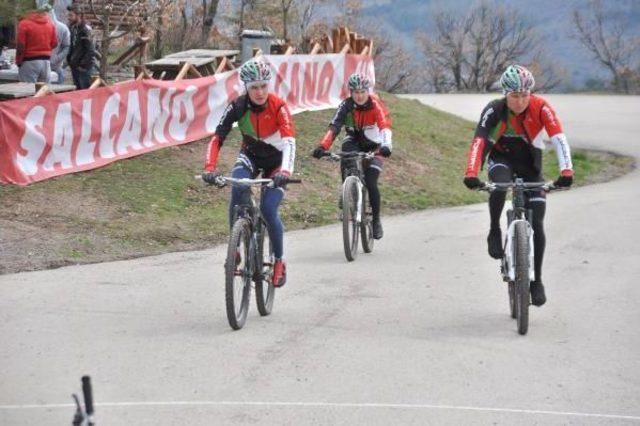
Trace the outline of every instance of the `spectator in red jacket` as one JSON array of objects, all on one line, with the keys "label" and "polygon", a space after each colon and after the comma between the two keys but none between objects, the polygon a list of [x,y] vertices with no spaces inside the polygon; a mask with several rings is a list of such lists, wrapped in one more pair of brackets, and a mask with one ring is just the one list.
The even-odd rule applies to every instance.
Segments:
[{"label": "spectator in red jacket", "polygon": [[47,2],[34,11],[28,14],[19,22],[18,27],[16,41],[16,63],[19,67],[19,77],[21,82],[44,82],[49,83],[51,74],[50,61],[52,50],[56,48],[57,44],[57,38],[55,26],[47,14],[52,8]]}]

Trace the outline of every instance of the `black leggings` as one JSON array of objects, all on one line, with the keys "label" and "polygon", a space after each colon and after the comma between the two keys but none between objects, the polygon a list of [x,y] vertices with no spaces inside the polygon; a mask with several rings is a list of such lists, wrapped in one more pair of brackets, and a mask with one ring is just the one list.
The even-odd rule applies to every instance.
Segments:
[{"label": "black leggings", "polygon": [[[525,208],[530,209],[532,213],[531,223],[534,233],[534,268],[536,281],[541,281],[541,272],[546,242],[543,223],[546,209],[546,201],[544,191],[526,192],[526,199]],[[500,219],[506,198],[506,192],[500,191],[495,191],[490,194],[489,201],[489,209],[492,229],[500,227]],[[506,183],[513,181],[513,172],[510,166],[504,163],[494,163],[490,165],[488,176],[490,180],[497,183]],[[527,176],[521,175],[525,181],[536,182],[543,180],[541,176]]]},{"label": "black leggings", "polygon": [[[380,216],[380,193],[378,187],[378,181],[382,167],[382,159],[376,156],[370,161],[363,162],[365,185],[367,189],[372,212],[373,220],[379,220]],[[342,148],[342,152],[357,152],[362,151],[367,152],[372,150],[361,146],[352,137],[348,137],[343,141]],[[341,162],[342,181],[346,178],[348,169],[355,166],[355,161],[352,159],[346,159]],[[374,143],[373,147],[378,147]]]}]

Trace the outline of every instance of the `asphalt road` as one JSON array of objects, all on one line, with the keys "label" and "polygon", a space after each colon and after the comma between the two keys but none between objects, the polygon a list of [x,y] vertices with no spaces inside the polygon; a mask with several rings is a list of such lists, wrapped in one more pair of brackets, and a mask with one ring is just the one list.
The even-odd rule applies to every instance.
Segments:
[{"label": "asphalt road", "polygon": [[[254,306],[243,331],[231,331],[224,316],[223,269],[224,247],[124,261],[0,276],[0,425],[69,424],[73,414],[70,393],[79,390],[79,376],[90,373],[94,382],[98,424],[200,425],[223,424],[635,424],[640,423],[640,293],[639,278],[640,173],[636,171],[615,181],[550,195],[547,212],[547,249],[544,277],[549,302],[542,308],[532,308],[529,335],[519,336],[508,312],[506,288],[498,277],[498,263],[486,255],[487,209],[485,204],[437,210],[384,219],[385,237],[370,255],[361,254],[355,263],[347,263],[341,249],[341,230],[337,225],[287,234],[289,284],[277,293],[273,316],[260,319]],[[640,97],[551,96],[572,145],[609,149],[640,157]],[[475,120],[488,98],[481,96],[423,96],[422,101]]]}]

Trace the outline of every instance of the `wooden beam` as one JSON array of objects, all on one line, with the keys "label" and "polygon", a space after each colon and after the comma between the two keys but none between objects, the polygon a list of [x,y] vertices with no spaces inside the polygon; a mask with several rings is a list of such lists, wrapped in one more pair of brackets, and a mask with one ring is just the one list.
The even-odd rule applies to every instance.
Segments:
[{"label": "wooden beam", "polygon": [[223,71],[227,67],[228,59],[225,57],[223,57],[220,62],[218,66],[215,71],[215,75],[216,74]]},{"label": "wooden beam", "polygon": [[102,86],[106,86],[106,82],[99,77],[96,77],[93,82],[89,88],[90,89],[94,89]]},{"label": "wooden beam", "polygon": [[368,55],[368,51],[369,47],[367,46],[365,46],[360,53],[360,55]]},{"label": "wooden beam", "polygon": [[258,57],[263,55],[263,51],[261,49],[257,48],[253,48],[253,57]]},{"label": "wooden beam", "polygon": [[193,64],[190,64],[189,71],[193,77],[194,76],[195,78],[199,78],[203,77],[201,73],[198,70]]},{"label": "wooden beam", "polygon": [[313,55],[318,53],[321,49],[321,47],[319,43],[315,43],[312,49],[309,54]]},{"label": "wooden beam", "polygon": [[174,80],[177,81],[182,80],[186,76],[190,69],[191,65],[189,62],[180,61],[180,64],[181,68]]},{"label": "wooden beam", "polygon": [[345,54],[349,52],[351,49],[351,47],[347,42],[343,47],[340,52],[341,54]]},{"label": "wooden beam", "polygon": [[50,91],[46,83],[36,83],[36,92],[34,96],[35,97],[40,97],[51,94],[55,93],[51,91]]},{"label": "wooden beam", "polygon": [[284,55],[289,55],[293,54],[293,53],[295,50],[293,46],[288,46],[285,52],[284,51]]}]

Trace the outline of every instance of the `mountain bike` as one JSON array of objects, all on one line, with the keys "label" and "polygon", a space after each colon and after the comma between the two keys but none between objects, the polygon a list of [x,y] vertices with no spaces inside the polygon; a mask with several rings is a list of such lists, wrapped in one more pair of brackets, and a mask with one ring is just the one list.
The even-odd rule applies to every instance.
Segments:
[{"label": "mountain bike", "polygon": [[535,279],[534,266],[534,246],[531,210],[525,208],[526,201],[525,196],[526,192],[543,190],[549,192],[558,189],[552,183],[538,182],[524,182],[522,178],[515,177],[514,182],[504,183],[495,183],[491,182],[485,183],[479,190],[488,192],[512,190],[512,208],[506,212],[508,226],[505,238],[504,249],[504,254],[501,260],[501,273],[503,280],[508,283],[509,304],[511,317],[517,320],[517,328],[520,335],[527,334],[528,328],[530,297],[530,282]]},{"label": "mountain bike", "polygon": [[[230,326],[235,330],[241,329],[245,324],[249,308],[249,303],[251,292],[251,282],[255,284],[256,304],[261,317],[269,315],[272,311],[275,295],[275,288],[272,282],[273,269],[275,260],[273,249],[268,233],[267,224],[257,204],[251,190],[250,204],[234,206],[231,232],[229,240],[225,265],[225,297],[227,318]],[[260,186],[260,201],[264,195],[266,188],[274,186],[272,179],[239,179],[231,177],[218,176],[216,184],[220,189],[228,184],[252,187]],[[300,179],[289,179],[287,183],[301,183]]]},{"label": "mountain bike", "polygon": [[372,218],[372,214],[367,202],[368,194],[364,180],[363,161],[374,159],[375,153],[371,152],[342,152],[334,153],[328,152],[323,155],[331,160],[338,162],[342,159],[350,159],[351,167],[346,168],[345,177],[342,186],[340,206],[342,210],[341,218],[343,227],[343,245],[345,255],[348,261],[354,261],[358,253],[358,243],[361,238],[364,253],[369,253],[373,251],[374,244]]}]

